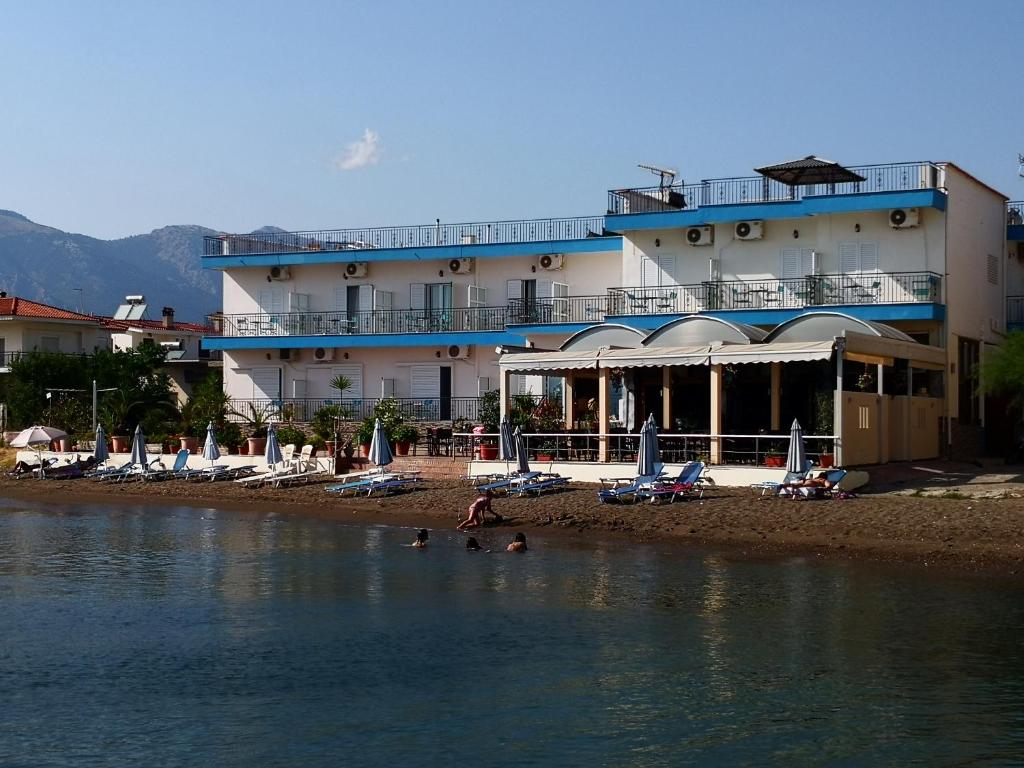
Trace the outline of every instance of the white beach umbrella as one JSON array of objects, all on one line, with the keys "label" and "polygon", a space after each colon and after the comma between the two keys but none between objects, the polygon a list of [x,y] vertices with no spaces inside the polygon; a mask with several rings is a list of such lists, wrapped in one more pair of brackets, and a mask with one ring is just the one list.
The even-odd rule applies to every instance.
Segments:
[{"label": "white beach umbrella", "polygon": [[143,472],[148,467],[148,458],[145,443],[145,437],[140,423],[136,428],[133,437],[130,460],[134,464],[139,464]]},{"label": "white beach umbrella", "polygon": [[515,456],[517,463],[517,471],[520,473],[529,473],[530,469],[525,441],[520,427],[517,426],[514,433],[513,438],[515,446]]},{"label": "white beach umbrella", "polygon": [[67,433],[60,429],[46,426],[35,425],[21,431],[10,443],[11,447],[20,448],[31,447],[36,449],[39,466],[39,478],[43,478],[42,451],[44,446],[48,446],[54,439],[66,437]]},{"label": "white beach umbrella", "polygon": [[382,468],[392,463],[393,459],[392,451],[380,419],[376,419],[368,459],[378,466]]},{"label": "white beach umbrella", "polygon": [[104,464],[109,458],[109,453],[107,449],[106,438],[105,432],[102,425],[98,425],[96,431],[94,453],[94,457],[97,465]]},{"label": "white beach umbrella", "polygon": [[787,472],[794,473],[804,473],[806,465],[806,451],[804,443],[803,430],[797,419],[794,419],[791,428],[789,447],[787,455],[787,462],[786,466]]},{"label": "white beach umbrella", "polygon": [[276,464],[283,462],[283,457],[276,433],[276,425],[272,422],[268,428],[264,457],[267,464],[272,470],[276,469]]},{"label": "white beach umbrella", "polygon": [[637,475],[641,477],[653,476],[657,472],[656,467],[659,451],[657,433],[657,427],[652,413],[644,423],[640,431],[637,461]]},{"label": "white beach umbrella", "polygon": [[210,461],[212,471],[214,461],[221,457],[221,453],[217,442],[213,423],[208,423],[206,438],[202,453],[202,457]]}]

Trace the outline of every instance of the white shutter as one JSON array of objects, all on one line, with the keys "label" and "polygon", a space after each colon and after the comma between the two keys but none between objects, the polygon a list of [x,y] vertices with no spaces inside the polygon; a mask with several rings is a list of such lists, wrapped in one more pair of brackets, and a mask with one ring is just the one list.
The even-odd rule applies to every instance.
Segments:
[{"label": "white shutter", "polygon": [[[363,372],[361,364],[346,364],[332,367],[331,374],[332,379],[337,376],[342,375],[349,379],[351,383],[351,387],[347,390],[341,393],[341,397],[346,400],[351,399],[359,400],[363,398]],[[337,390],[332,390],[332,395],[337,396]]]},{"label": "white shutter", "polygon": [[368,284],[362,284],[358,286],[359,310],[362,312],[371,312],[374,308],[374,290],[372,285]]},{"label": "white shutter", "polygon": [[425,284],[419,283],[410,284],[410,310],[425,310]]},{"label": "white shutter", "polygon": [[645,287],[647,286],[658,285],[659,271],[656,262],[651,258],[647,256],[643,256],[641,260],[641,285]]},{"label": "white shutter", "polygon": [[481,376],[482,377],[478,377],[478,396],[482,396],[491,390],[490,378]]},{"label": "white shutter", "polygon": [[335,286],[334,291],[334,311],[342,313],[347,313],[347,286]]},{"label": "white shutter", "polygon": [[655,287],[676,284],[675,273],[676,262],[675,255],[668,254],[651,257],[643,255],[641,263],[641,285],[645,287]]},{"label": "white shutter", "polygon": [[253,399],[262,399],[279,400],[281,393],[281,369],[276,367],[251,368],[251,376],[253,387]]},{"label": "white shutter", "polygon": [[298,399],[305,399],[307,396],[307,380],[303,379],[292,379],[292,397]]},{"label": "white shutter", "polygon": [[523,298],[522,287],[522,280],[515,279],[513,280],[507,280],[507,291],[506,295],[509,303],[518,302]]},{"label": "white shutter", "polygon": [[310,294],[293,292],[289,292],[288,297],[288,312],[308,312],[310,308]]},{"label": "white shutter", "polygon": [[860,272],[877,272],[879,269],[878,244],[875,242],[861,242],[859,250],[860,262]]},{"label": "white shutter", "polygon": [[802,270],[801,252],[799,248],[783,248],[781,254],[782,263],[781,268],[781,275],[782,279],[790,279],[802,277],[807,273]]},{"label": "white shutter", "polygon": [[261,312],[269,314],[280,313],[283,311],[283,290],[279,287],[260,289],[258,299]]},{"label": "white shutter", "polygon": [[468,285],[468,291],[467,306],[471,308],[476,307],[481,307],[486,306],[487,296],[487,289],[483,287],[474,285]]},{"label": "white shutter", "polygon": [[855,242],[845,242],[839,244],[839,271],[842,273],[851,273],[860,271],[860,251],[859,244]]},{"label": "white shutter", "polygon": [[525,376],[520,374],[509,374],[509,396],[512,396],[524,394],[525,388]]},{"label": "white shutter", "polygon": [[553,281],[549,280],[538,279],[536,282],[536,299],[550,299],[553,295]]},{"label": "white shutter", "polygon": [[374,309],[387,310],[391,310],[393,307],[393,294],[391,291],[375,290],[373,296]]},{"label": "white shutter", "polygon": [[569,319],[569,285],[556,282],[552,284],[552,320],[559,322],[567,322]]},{"label": "white shutter", "polygon": [[434,365],[411,365],[410,370],[410,396],[415,399],[431,399],[440,397],[440,366]]}]

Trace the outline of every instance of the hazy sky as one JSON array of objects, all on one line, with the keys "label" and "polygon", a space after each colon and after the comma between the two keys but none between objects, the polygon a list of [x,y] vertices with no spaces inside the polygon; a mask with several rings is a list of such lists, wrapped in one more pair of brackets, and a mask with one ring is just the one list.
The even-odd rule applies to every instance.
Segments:
[{"label": "hazy sky", "polygon": [[816,153],[849,164],[951,159],[1013,199],[1024,198],[1024,180],[1017,176],[1017,153],[1023,152],[1021,6],[1014,2],[831,2],[824,0],[773,2],[414,2],[36,2],[5,2],[0,30],[0,206],[63,229],[110,239],[170,224],[199,224],[226,231],[247,231],[267,224],[299,229],[601,214],[609,187],[657,182],[637,162],[674,166],[685,180],[751,174],[752,167]]}]

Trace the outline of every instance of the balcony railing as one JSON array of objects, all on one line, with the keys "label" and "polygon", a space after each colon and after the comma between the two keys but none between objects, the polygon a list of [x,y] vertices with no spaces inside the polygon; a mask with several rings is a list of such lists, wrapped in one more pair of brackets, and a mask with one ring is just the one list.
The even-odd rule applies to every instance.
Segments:
[{"label": "balcony railing", "polygon": [[842,195],[938,188],[940,175],[938,166],[929,162],[857,166],[850,169],[865,177],[864,182],[790,186],[763,176],[711,179],[692,184],[676,184],[669,187],[648,187],[614,190],[608,192],[608,213],[612,215],[697,209],[708,206],[791,201],[813,196]]},{"label": "balcony railing", "polygon": [[933,303],[942,301],[942,276],[929,272],[902,272],[896,273],[828,274],[795,278],[746,281],[716,281],[657,287],[613,287],[604,295],[511,300],[507,306],[428,310],[376,310],[356,312],[250,313],[224,315],[217,320],[223,337],[264,337],[409,334],[505,330],[507,326],[525,324],[598,323],[612,316],[667,315],[714,311],[764,309],[787,309],[821,306],[884,304]]},{"label": "balcony railing", "polygon": [[1011,201],[1006,203],[1007,209],[1007,225],[1024,225],[1024,201]]},{"label": "balcony railing", "polygon": [[[318,411],[326,406],[342,406],[346,411],[345,421],[360,421],[373,414],[374,408],[382,398],[370,397],[361,399],[347,398],[294,398],[272,399],[231,399],[232,409],[244,414],[250,411],[249,405],[275,419],[303,422],[309,422]],[[435,398],[393,398],[403,418],[410,421],[478,421],[480,397],[439,397]],[[242,416],[230,415],[229,420],[244,421]]]},{"label": "balcony railing", "polygon": [[[432,246],[539,242],[553,240],[573,240],[602,236],[604,221],[602,216],[448,224],[439,224],[294,232],[275,232],[244,234],[228,234],[204,237],[204,256],[217,256],[310,251],[358,251],[383,248],[419,248]],[[351,256],[353,261],[358,260],[358,252]]]},{"label": "balcony railing", "polygon": [[1006,321],[1008,325],[1013,324],[1019,325],[1024,323],[1024,296],[1008,296],[1006,299]]}]

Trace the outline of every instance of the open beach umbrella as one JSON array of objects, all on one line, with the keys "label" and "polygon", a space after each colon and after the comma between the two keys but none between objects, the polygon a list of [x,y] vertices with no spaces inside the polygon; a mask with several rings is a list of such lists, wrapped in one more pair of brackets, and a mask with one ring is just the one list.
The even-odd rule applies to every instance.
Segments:
[{"label": "open beach umbrella", "polygon": [[10,447],[21,448],[29,447],[35,448],[40,469],[39,478],[43,477],[42,451],[44,446],[48,446],[54,439],[66,437],[67,433],[60,429],[46,426],[35,425],[21,431],[10,443]]},{"label": "open beach umbrella", "polygon": [[109,453],[107,448],[105,432],[102,425],[97,425],[95,439],[94,456],[97,466],[104,464],[109,458]]},{"label": "open beach umbrella", "polygon": [[131,461],[133,465],[139,464],[144,472],[148,465],[148,458],[145,443],[145,437],[140,423],[136,428],[133,437],[131,449]]},{"label": "open beach umbrella", "polygon": [[202,457],[210,461],[211,471],[213,467],[213,462],[221,456],[221,452],[217,443],[213,423],[208,423],[206,438],[202,453]]},{"label": "open beach umbrella", "polygon": [[518,425],[514,430],[513,438],[515,449],[515,456],[517,463],[517,471],[522,474],[530,472],[529,461],[525,441],[521,429]]},{"label": "open beach umbrella", "polygon": [[284,460],[277,437],[275,424],[272,422],[268,427],[264,457],[266,462],[273,472],[276,469],[276,465]]},{"label": "open beach umbrella", "polygon": [[380,419],[376,419],[368,458],[379,467],[382,468],[392,463],[393,459],[392,451]]},{"label": "open beach umbrella", "polygon": [[806,459],[806,453],[802,428],[797,419],[794,420],[791,426],[790,441],[787,456],[787,462],[786,466],[787,472],[796,473],[802,473],[805,471]]},{"label": "open beach umbrella", "polygon": [[657,471],[655,466],[658,460],[659,448],[658,449],[657,427],[652,413],[644,423],[640,431],[637,461],[637,475],[641,477],[654,476]]}]

